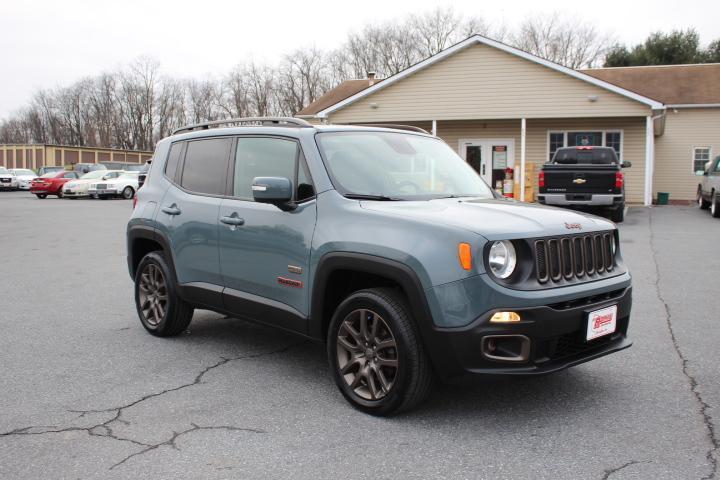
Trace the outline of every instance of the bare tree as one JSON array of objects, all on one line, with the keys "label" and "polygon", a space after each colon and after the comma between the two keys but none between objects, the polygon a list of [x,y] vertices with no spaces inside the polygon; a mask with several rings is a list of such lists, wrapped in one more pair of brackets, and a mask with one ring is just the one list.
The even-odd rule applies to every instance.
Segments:
[{"label": "bare tree", "polygon": [[529,17],[521,23],[516,33],[511,36],[511,41],[516,47],[538,56],[574,69],[590,67],[599,63],[610,46],[613,42],[611,37],[600,34],[594,26],[588,23],[575,20],[565,19],[556,13],[547,16]]}]

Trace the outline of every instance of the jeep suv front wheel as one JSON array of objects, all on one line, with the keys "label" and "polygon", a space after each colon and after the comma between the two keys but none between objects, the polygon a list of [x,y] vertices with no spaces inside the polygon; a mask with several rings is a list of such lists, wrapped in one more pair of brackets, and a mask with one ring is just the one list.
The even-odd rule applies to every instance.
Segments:
[{"label": "jeep suv front wheel", "polygon": [[179,334],[187,328],[193,316],[193,307],[178,296],[175,284],[174,276],[163,254],[156,251],[148,254],[143,258],[136,269],[135,278],[135,297],[137,312],[142,324],[149,333],[158,336],[171,336]]},{"label": "jeep suv front wheel", "polygon": [[367,413],[384,416],[398,413],[412,408],[424,400],[430,391],[432,380],[432,369],[425,353],[416,328],[412,321],[403,297],[391,289],[371,289],[355,292],[343,301],[335,311],[329,328],[327,347],[329,360],[335,381],[345,398],[355,407]]}]

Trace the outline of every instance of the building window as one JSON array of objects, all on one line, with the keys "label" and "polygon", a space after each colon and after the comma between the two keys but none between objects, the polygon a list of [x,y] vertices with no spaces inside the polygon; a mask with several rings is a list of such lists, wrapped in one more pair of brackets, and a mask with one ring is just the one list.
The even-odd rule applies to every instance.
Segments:
[{"label": "building window", "polygon": [[605,146],[610,147],[614,149],[619,160],[622,161],[621,154],[621,132],[605,132]]},{"label": "building window", "polygon": [[613,148],[618,156],[619,161],[622,161],[623,139],[622,131],[614,130],[606,131],[552,131],[548,132],[548,161],[550,161],[558,148],[564,147],[581,146],[604,146]]},{"label": "building window", "polygon": [[550,132],[549,137],[549,156],[548,161],[552,160],[552,158],[555,153],[557,149],[563,147],[565,144],[565,136],[564,132]]},{"label": "building window", "polygon": [[693,153],[693,173],[700,173],[704,172],[706,163],[710,160],[710,147],[695,147]]}]

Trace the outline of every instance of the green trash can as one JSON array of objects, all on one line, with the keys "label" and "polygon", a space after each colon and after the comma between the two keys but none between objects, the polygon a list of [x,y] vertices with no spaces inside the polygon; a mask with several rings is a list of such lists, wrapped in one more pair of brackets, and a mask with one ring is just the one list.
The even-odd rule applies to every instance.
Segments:
[{"label": "green trash can", "polygon": [[668,205],[669,201],[669,196],[671,195],[667,192],[658,192],[657,197],[657,205]]}]

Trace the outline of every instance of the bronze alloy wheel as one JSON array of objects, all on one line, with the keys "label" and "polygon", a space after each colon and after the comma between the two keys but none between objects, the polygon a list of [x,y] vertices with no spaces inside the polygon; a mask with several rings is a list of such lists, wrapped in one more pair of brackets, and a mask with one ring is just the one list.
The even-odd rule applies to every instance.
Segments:
[{"label": "bronze alloy wheel", "polygon": [[379,314],[367,309],[357,309],[348,314],[343,321],[336,337],[338,366],[340,374],[350,389],[363,400],[375,401],[384,398],[393,387],[397,376],[398,366],[398,355],[396,341],[388,325]]},{"label": "bronze alloy wheel", "polygon": [[140,276],[139,291],[140,309],[144,318],[148,325],[153,326],[157,326],[164,318],[168,303],[167,289],[163,273],[159,266],[150,262],[145,267]]}]

